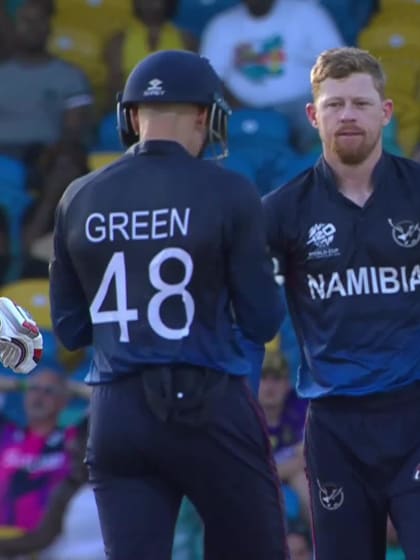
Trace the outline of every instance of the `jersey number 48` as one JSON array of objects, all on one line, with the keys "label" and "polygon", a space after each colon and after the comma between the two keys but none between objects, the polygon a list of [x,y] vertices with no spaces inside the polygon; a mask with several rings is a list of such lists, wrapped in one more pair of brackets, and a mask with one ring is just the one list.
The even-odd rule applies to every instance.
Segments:
[{"label": "jersey number 48", "polygon": [[[189,328],[194,318],[195,306],[193,298],[186,288],[191,279],[193,271],[193,262],[191,256],[182,248],[166,248],[155,255],[148,267],[149,278],[150,282],[157,292],[149,301],[147,309],[147,319],[154,332],[165,339],[176,340],[183,338],[189,334]],[[123,252],[115,252],[109,261],[98,289],[90,306],[90,315],[93,324],[117,322],[120,328],[120,342],[130,342],[128,326],[129,321],[137,321],[139,317],[138,310],[127,306],[127,290],[125,257]],[[186,323],[182,328],[171,328],[164,324],[160,313],[162,303],[171,296],[180,296],[185,307]],[[185,273],[181,281],[174,284],[168,284],[161,277],[161,266],[169,259],[176,259],[183,265]],[[100,310],[110,289],[113,280],[115,280],[116,298],[116,310]]]}]

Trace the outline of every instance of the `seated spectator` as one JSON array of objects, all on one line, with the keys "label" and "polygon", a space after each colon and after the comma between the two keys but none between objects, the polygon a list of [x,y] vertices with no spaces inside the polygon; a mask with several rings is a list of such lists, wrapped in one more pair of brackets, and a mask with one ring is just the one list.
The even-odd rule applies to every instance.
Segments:
[{"label": "seated spectator", "polygon": [[[64,191],[71,182],[78,177],[89,172],[87,152],[80,143],[73,141],[61,141],[46,149],[39,161],[32,178],[30,187],[35,201],[27,213],[22,230],[23,244],[27,254],[31,253],[33,245],[37,243],[40,239],[44,239],[52,233],[53,229],[55,208]],[[34,276],[29,269],[31,263],[27,261],[24,276]]]},{"label": "seated spectator", "polygon": [[76,438],[66,447],[70,457],[70,472],[57,486],[51,494],[44,515],[36,528],[23,534],[0,539],[0,557],[6,554],[8,558],[23,554],[31,554],[38,551],[37,560],[104,560],[105,556],[96,507],[92,491],[87,482],[87,470],[83,462],[86,444],[87,422],[85,419],[78,428]]},{"label": "seated spectator", "polygon": [[232,106],[244,106],[262,108],[275,108],[290,118],[293,146],[301,152],[309,152],[316,142],[316,135],[305,115],[305,104],[311,99],[310,80],[310,69],[319,53],[323,50],[343,45],[343,41],[333,21],[325,10],[318,3],[298,0],[244,0],[239,4],[215,16],[205,28],[200,48],[201,53],[208,58],[223,81]]},{"label": "seated spectator", "polygon": [[193,39],[191,35],[178,29],[171,21],[175,14],[179,0],[132,0],[133,17],[132,21],[125,30],[118,33],[109,41],[105,52],[108,74],[107,84],[108,84],[109,109],[114,109],[116,93],[122,89],[128,75],[132,69],[139,61],[150,53],[158,50],[173,49],[182,49],[197,50],[197,41]]},{"label": "seated spectator", "polygon": [[[41,523],[53,491],[70,474],[70,457],[67,447],[77,436],[77,430],[72,427],[64,429],[58,427],[58,419],[67,402],[68,394],[65,378],[57,370],[41,368],[35,371],[27,380],[24,402],[26,417],[26,426],[20,426],[4,418],[1,419],[0,436],[0,529],[14,529],[24,533],[35,530]],[[5,377],[0,379],[0,389],[6,389],[8,384],[17,383],[15,379]]]},{"label": "seated spectator", "polygon": [[54,214],[57,203],[69,183],[77,177],[88,172],[88,163],[86,150],[79,143],[62,141],[44,149],[38,160],[34,162],[30,173],[21,161],[0,155],[0,254],[2,261],[0,272],[0,285],[24,278],[33,278],[48,277],[48,266],[52,250],[50,238],[53,228]]},{"label": "seated spectator", "polygon": [[267,352],[263,363],[261,380],[259,390],[259,401],[264,412],[268,427],[268,431],[280,480],[292,489],[298,497],[301,510],[300,515],[308,521],[310,516],[309,493],[304,467],[303,444],[303,434],[307,405],[306,401],[299,398],[291,384],[288,364],[279,352]]},{"label": "seated spectator", "polygon": [[84,75],[78,68],[50,55],[47,49],[47,43],[49,35],[51,13],[46,2],[39,0],[27,0],[17,11],[15,29],[16,40],[13,56],[0,64],[0,153],[26,161],[36,156],[42,148],[64,140],[88,140],[91,124],[89,115],[92,103],[89,85]]},{"label": "seated spectator", "polygon": [[[39,555],[39,560],[105,560],[105,553],[96,505],[92,489],[87,482],[87,470],[84,464],[87,432],[87,420],[79,428],[79,436],[70,450],[72,458],[72,470],[70,476],[59,486],[51,499],[44,525],[49,531],[48,547]],[[57,532],[54,540],[51,539],[53,525],[58,526],[57,518],[61,520],[61,530]]]},{"label": "seated spectator", "polygon": [[[85,451],[87,422],[82,420],[77,427],[77,436],[66,445],[70,458],[70,469],[68,475],[59,483],[51,494],[41,520],[36,527],[22,534],[14,534],[8,531],[9,536],[0,533],[0,558],[32,553],[40,551],[35,560],[105,560],[104,550],[93,492],[87,481],[87,472],[83,462]],[[183,499],[176,528],[172,560],[197,560],[202,557],[203,543],[203,525],[195,509],[188,500]],[[87,400],[90,395],[90,388],[83,383],[68,380],[67,387],[73,395],[79,395]],[[0,391],[16,391],[20,386],[21,382],[19,378],[4,377],[0,376]]]},{"label": "seated spectator", "polygon": [[117,31],[125,29],[131,19],[131,0],[54,0],[54,12],[48,46],[50,53],[83,70],[89,81],[95,98],[95,119],[104,112],[106,71],[104,56],[104,48],[108,41]]}]

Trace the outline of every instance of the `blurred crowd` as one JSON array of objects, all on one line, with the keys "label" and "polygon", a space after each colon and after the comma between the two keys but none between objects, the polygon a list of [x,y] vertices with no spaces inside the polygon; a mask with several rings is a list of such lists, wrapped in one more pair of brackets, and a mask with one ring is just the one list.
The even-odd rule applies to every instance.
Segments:
[{"label": "blurred crowd", "polygon": [[[60,347],[51,330],[48,302],[48,270],[55,206],[70,181],[115,159],[122,153],[116,127],[115,100],[133,66],[150,52],[167,48],[195,50],[208,58],[222,79],[232,111],[229,133],[229,156],[223,164],[253,180],[262,196],[313,164],[320,155],[319,139],[305,117],[304,105],[311,97],[309,74],[313,63],[322,50],[347,44],[362,47],[379,57],[387,74],[387,95],[395,100],[395,116],[384,130],[384,146],[388,151],[420,161],[420,1],[408,0],[0,0],[0,293],[15,299],[33,313],[43,330],[46,349],[43,363],[28,381],[0,370],[0,557],[39,560],[101,560],[104,556],[93,496],[87,484],[83,459],[90,390],[82,382],[90,361],[89,351],[69,352]],[[267,420],[270,438],[285,499],[291,560],[311,560],[310,513],[302,440],[307,403],[297,397],[294,386],[300,358],[290,320],[284,321],[275,340],[268,345],[258,397]],[[180,513],[173,555],[173,560],[201,560],[202,524],[191,504],[185,500]],[[389,546],[387,560],[403,560],[393,528],[389,524]]]}]

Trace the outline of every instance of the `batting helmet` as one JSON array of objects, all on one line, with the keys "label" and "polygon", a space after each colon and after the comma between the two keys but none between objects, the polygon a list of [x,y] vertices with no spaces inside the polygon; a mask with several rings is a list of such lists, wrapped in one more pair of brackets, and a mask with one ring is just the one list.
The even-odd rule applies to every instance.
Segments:
[{"label": "batting helmet", "polygon": [[138,137],[132,126],[129,115],[129,109],[142,104],[159,104],[182,103],[209,107],[208,136],[207,141],[208,145],[220,145],[222,154],[227,155],[227,120],[231,111],[223,96],[223,89],[221,81],[207,59],[192,52],[180,50],[163,50],[151,54],[134,67],[127,79],[123,92],[117,95],[117,118],[119,135],[123,146],[129,147],[138,141]]}]

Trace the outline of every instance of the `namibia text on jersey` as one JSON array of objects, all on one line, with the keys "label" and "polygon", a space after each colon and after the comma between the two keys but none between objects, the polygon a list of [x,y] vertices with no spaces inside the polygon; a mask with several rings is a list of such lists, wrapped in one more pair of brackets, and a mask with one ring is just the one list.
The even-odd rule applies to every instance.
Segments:
[{"label": "namibia text on jersey", "polygon": [[346,269],[343,273],[335,272],[328,275],[322,273],[315,275],[307,274],[307,280],[311,298],[329,299],[334,295],[345,296],[377,294],[393,294],[401,292],[413,292],[420,283],[420,265],[416,265],[412,268],[402,266],[398,268],[392,267],[361,267],[357,269]]}]

